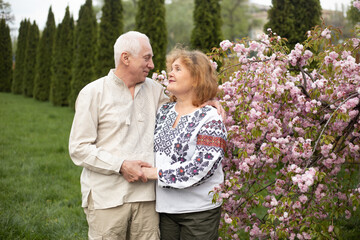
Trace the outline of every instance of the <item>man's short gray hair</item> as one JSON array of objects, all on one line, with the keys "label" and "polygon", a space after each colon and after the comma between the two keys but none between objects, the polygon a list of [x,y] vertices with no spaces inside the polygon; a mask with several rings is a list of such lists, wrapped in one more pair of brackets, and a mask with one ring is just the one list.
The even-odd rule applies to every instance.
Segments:
[{"label": "man's short gray hair", "polygon": [[131,54],[131,55],[138,56],[139,53],[141,49],[140,43],[139,39],[144,39],[150,42],[149,38],[144,34],[136,31],[130,31],[121,35],[116,41],[114,45],[114,51],[115,69],[118,65],[120,60],[121,55],[123,52],[127,52]]}]

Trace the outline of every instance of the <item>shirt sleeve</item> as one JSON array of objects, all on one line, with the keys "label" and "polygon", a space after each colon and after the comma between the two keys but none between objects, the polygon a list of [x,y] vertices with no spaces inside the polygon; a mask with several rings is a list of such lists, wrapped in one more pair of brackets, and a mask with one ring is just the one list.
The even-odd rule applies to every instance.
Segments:
[{"label": "shirt sleeve", "polygon": [[75,106],[75,113],[69,139],[69,153],[72,160],[76,165],[81,166],[95,172],[107,175],[114,174],[119,174],[120,169],[124,159],[119,158],[114,156],[109,152],[102,148],[96,146],[98,119],[98,104],[95,95],[90,91],[86,91],[82,90],[79,94]]},{"label": "shirt sleeve", "polygon": [[226,144],[226,130],[223,122],[219,119],[213,119],[207,121],[200,129],[197,135],[195,150],[190,158],[190,160],[185,162],[178,162],[170,164],[171,161],[163,161],[167,164],[163,166],[158,166],[158,186],[165,188],[174,188],[181,189],[199,185],[212,176],[218,167],[221,167],[221,162],[224,156]]}]

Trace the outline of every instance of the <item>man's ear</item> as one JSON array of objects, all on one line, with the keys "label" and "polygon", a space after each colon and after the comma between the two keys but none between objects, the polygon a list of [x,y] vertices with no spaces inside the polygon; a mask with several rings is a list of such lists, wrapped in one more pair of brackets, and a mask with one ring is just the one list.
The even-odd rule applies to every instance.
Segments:
[{"label": "man's ear", "polygon": [[125,52],[124,51],[121,55],[120,60],[121,58],[121,63],[122,61],[124,65],[128,66],[129,64],[129,53]]}]

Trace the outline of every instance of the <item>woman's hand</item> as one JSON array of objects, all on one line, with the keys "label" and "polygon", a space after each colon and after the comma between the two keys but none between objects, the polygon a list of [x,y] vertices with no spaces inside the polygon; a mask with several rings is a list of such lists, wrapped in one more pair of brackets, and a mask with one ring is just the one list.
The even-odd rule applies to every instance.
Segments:
[{"label": "woman's hand", "polygon": [[158,179],[157,172],[157,168],[153,167],[142,167],[142,170],[144,174],[148,180],[156,180]]}]

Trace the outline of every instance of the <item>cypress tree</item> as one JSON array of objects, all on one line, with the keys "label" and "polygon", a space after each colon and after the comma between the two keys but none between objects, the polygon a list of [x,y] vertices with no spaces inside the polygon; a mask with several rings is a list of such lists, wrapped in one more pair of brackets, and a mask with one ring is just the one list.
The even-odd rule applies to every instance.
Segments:
[{"label": "cypress tree", "polygon": [[24,67],[24,71],[23,88],[23,95],[27,96],[28,97],[33,97],[34,83],[36,72],[37,47],[39,42],[39,35],[40,35],[38,27],[35,21],[31,25],[27,36],[27,40]]},{"label": "cypress tree", "polygon": [[288,39],[295,30],[294,28],[295,24],[295,20],[293,7],[290,1],[291,0],[272,0],[272,6],[268,11],[268,21],[264,26],[264,30],[266,33],[268,28],[271,28],[272,32],[274,32],[282,37],[284,37]]},{"label": "cypress tree", "polygon": [[0,91],[3,92],[10,92],[11,90],[12,68],[12,47],[10,35],[10,30],[7,24],[6,23],[5,19],[1,19],[0,22],[0,76]]},{"label": "cypress tree", "polygon": [[27,42],[27,37],[30,27],[31,23],[27,20],[26,19],[21,21],[19,31],[17,43],[17,47],[15,55],[15,67],[13,79],[12,84],[12,93],[17,94],[21,94],[23,90],[23,82],[25,71],[25,58]]},{"label": "cypress tree", "polygon": [[114,68],[114,53],[113,46],[116,40],[123,32],[123,9],[121,0],[106,0],[102,9],[102,14],[99,31],[99,38],[97,56],[97,76],[103,76],[107,74],[110,68]]},{"label": "cypress tree", "polygon": [[139,0],[138,4],[138,8],[136,18],[136,30],[145,34],[150,38],[151,44],[154,56],[153,61],[155,66],[154,71],[159,70],[165,69],[166,65],[165,61],[166,61],[167,32],[165,18],[165,9],[164,0]]},{"label": "cypress tree", "polygon": [[306,32],[315,26],[320,24],[321,12],[321,6],[319,0],[272,0],[272,7],[268,11],[268,22],[264,26],[265,31],[270,28],[279,35],[288,39],[288,45],[292,48],[296,43],[304,41],[306,38]]},{"label": "cypress tree", "polygon": [[293,46],[299,42],[303,42],[307,37],[307,32],[317,25],[321,24],[322,9],[321,7],[320,0],[291,0],[293,7],[295,11],[294,16],[296,16],[295,21],[295,28],[296,30],[289,39],[289,43]]},{"label": "cypress tree", "polygon": [[35,99],[43,101],[47,101],[49,98],[49,94],[51,77],[52,57],[54,41],[56,28],[54,17],[51,7],[50,7],[48,12],[48,16],[45,28],[42,34],[40,41],[37,55],[36,68],[36,74],[34,84],[34,90],[33,94]]},{"label": "cypress tree", "polygon": [[69,7],[67,7],[64,17],[62,21],[58,26],[56,33],[55,42],[53,52],[53,57],[52,74],[50,90],[50,100],[54,105],[59,106],[65,106],[69,104],[68,100],[70,93],[70,84],[72,76],[72,72],[74,39],[74,19],[70,16]]},{"label": "cypress tree", "polygon": [[218,0],[195,0],[195,6],[193,15],[194,21],[194,27],[192,31],[191,40],[191,47],[194,49],[198,49],[204,52],[209,52],[213,47],[218,46],[222,39],[222,35],[221,28],[222,24],[221,11],[221,7]]},{"label": "cypress tree", "polygon": [[78,94],[81,89],[87,84],[95,79],[95,59],[96,39],[97,25],[95,16],[93,12],[91,0],[86,0],[86,4],[82,5],[79,11],[79,17],[75,31],[74,61],[73,67],[73,72],[71,84],[71,90],[69,100],[69,105],[74,107],[75,102]]}]

